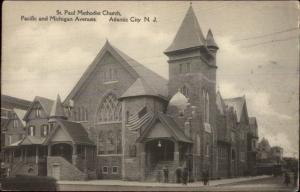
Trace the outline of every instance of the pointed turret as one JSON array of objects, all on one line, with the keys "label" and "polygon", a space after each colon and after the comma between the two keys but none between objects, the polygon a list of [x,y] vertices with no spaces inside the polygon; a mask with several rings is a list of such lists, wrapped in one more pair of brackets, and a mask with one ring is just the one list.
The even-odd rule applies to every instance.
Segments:
[{"label": "pointed turret", "polygon": [[214,53],[216,53],[216,52],[219,48],[214,39],[211,29],[209,29],[207,34],[206,41],[206,45],[209,50]]},{"label": "pointed turret", "polygon": [[203,46],[205,46],[205,39],[200,27],[192,6],[190,6],[176,35],[172,43],[165,51],[166,54],[174,51],[181,50]]},{"label": "pointed turret", "polygon": [[49,120],[50,122],[55,120],[56,119],[67,119],[67,118],[65,114],[63,106],[59,95],[57,95],[57,98],[52,107],[50,115],[50,119]]}]

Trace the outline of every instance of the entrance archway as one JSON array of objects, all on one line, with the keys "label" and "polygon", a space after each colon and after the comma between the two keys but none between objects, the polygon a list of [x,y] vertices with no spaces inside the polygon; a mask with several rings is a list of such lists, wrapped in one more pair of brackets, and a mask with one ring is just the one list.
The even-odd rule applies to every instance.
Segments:
[{"label": "entrance archway", "polygon": [[60,156],[66,159],[67,161],[72,162],[72,151],[73,149],[71,145],[70,144],[60,143],[58,144],[56,144],[52,145],[51,150],[51,156]]},{"label": "entrance archway", "polygon": [[173,161],[174,159],[174,153],[175,145],[173,141],[166,139],[154,139],[156,140],[152,140],[146,143],[146,152],[148,156],[148,160],[150,161],[150,164],[155,164],[160,161]]}]

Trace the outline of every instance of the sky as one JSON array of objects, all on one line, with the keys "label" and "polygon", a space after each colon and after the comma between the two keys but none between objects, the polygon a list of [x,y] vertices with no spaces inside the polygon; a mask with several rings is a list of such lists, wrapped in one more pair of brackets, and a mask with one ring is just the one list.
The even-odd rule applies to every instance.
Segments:
[{"label": "sky", "polygon": [[[15,2],[4,2],[3,6],[1,90],[3,94],[30,100],[38,95],[52,99],[59,93],[64,99],[71,90],[107,40],[113,45],[144,65],[168,79],[168,70],[167,57],[162,53],[171,43],[191,2],[137,2],[133,1],[125,2],[77,2],[27,2],[17,1]],[[271,2],[216,1],[212,2],[193,2],[192,5],[203,33],[206,34],[210,28],[220,49],[217,54],[217,86],[224,98],[246,96],[249,115],[257,117],[260,140],[263,136],[268,139],[271,145],[278,145],[284,147],[284,156],[298,156],[299,144],[299,59],[299,29],[297,29],[299,20],[299,4],[295,1],[279,1]],[[96,17],[96,22],[22,21],[21,16],[30,17],[56,16],[56,10],[65,11],[80,10],[93,12],[107,10],[111,12],[119,12],[122,17],[129,17],[142,18],[147,17],[156,18],[158,22],[109,22],[109,16],[101,15]]]}]

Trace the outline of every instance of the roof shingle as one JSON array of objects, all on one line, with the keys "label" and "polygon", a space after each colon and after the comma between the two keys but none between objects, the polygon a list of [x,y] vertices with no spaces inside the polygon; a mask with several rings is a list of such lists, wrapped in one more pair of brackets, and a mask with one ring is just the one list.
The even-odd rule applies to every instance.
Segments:
[{"label": "roof shingle", "polygon": [[[168,94],[167,85],[167,80],[162,77],[138,62],[131,58],[127,55],[118,49],[114,47],[107,41],[92,63],[89,66],[82,76],[73,89],[67,97],[64,102],[66,102],[74,97],[81,88],[92,73],[98,65],[105,54],[107,52],[111,53],[113,57],[114,56],[129,72],[131,74],[137,79],[139,78],[147,82],[160,82],[151,84],[151,86],[147,83],[147,89],[151,87],[152,89],[154,89],[157,95],[156,96],[162,97],[166,97],[166,99]],[[129,95],[133,96],[135,95],[131,94]]]},{"label": "roof shingle", "polygon": [[183,22],[182,22],[174,39],[170,46],[165,50],[165,53],[190,48],[204,46],[206,45],[206,42],[204,36],[202,32],[196,16],[192,7],[193,6],[190,6],[184,18]]},{"label": "roof shingle", "polygon": [[72,138],[75,143],[78,144],[83,144],[94,145],[94,142],[90,140],[87,132],[83,126],[79,123],[71,121],[59,119],[58,122],[62,123],[61,124],[64,128],[69,134]]}]

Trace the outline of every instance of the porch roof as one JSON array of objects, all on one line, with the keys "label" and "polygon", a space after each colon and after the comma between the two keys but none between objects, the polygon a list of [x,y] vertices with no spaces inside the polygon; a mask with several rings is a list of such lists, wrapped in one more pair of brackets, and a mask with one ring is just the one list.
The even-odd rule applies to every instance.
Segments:
[{"label": "porch roof", "polygon": [[42,145],[44,143],[45,139],[45,138],[38,137],[34,136],[27,136],[22,139],[7,146],[5,146],[5,148],[9,148],[22,146],[35,145]]},{"label": "porch roof", "polygon": [[19,145],[22,141],[23,139],[20,140],[11,144],[7,146],[6,147],[6,148],[11,147],[15,147],[19,146]]},{"label": "porch roof", "polygon": [[45,139],[45,138],[33,136],[28,136],[23,139],[21,141],[19,145],[42,145],[44,143]]},{"label": "porch roof", "polygon": [[158,121],[161,122],[161,123],[171,136],[173,138],[177,141],[189,143],[192,143],[192,140],[185,135],[180,127],[174,120],[172,117],[163,113],[159,112],[160,113],[157,113],[151,122],[147,125],[144,131],[141,136],[137,139],[137,142],[143,142],[147,137],[155,125]]},{"label": "porch roof", "polygon": [[95,145],[93,141],[91,141],[86,130],[85,129],[82,125],[82,124],[75,122],[66,120],[58,119],[57,118],[57,122],[60,126],[55,129],[49,136],[44,143],[47,144],[52,141],[52,140],[58,129],[63,129],[65,132],[69,137],[74,144],[80,144],[91,145]]}]

